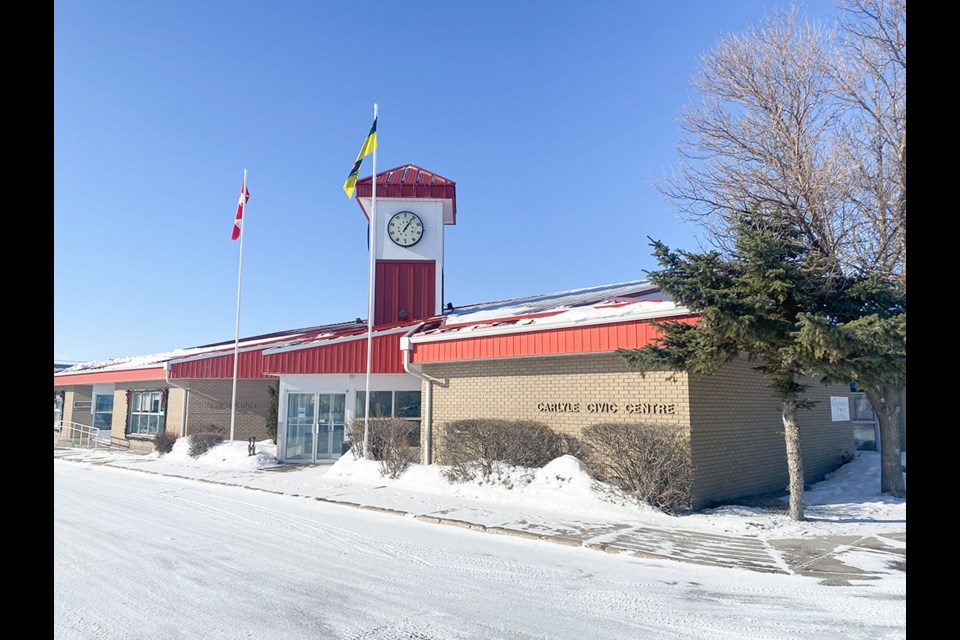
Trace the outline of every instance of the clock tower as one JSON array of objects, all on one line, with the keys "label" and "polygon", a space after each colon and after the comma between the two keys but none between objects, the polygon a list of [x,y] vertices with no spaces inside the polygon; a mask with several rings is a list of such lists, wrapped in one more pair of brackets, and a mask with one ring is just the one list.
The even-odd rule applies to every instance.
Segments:
[{"label": "clock tower", "polygon": [[[376,225],[374,231],[375,296],[374,303],[374,325],[383,325],[431,317],[440,314],[443,301],[444,226],[456,224],[455,182],[411,164],[407,164],[376,174]],[[357,181],[356,198],[365,216],[370,220],[372,203],[372,176]]]}]

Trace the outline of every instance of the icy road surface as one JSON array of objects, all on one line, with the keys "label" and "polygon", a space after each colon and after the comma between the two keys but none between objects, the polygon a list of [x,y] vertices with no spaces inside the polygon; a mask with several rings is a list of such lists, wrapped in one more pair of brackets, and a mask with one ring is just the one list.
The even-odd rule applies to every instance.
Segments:
[{"label": "icy road surface", "polygon": [[58,639],[385,639],[594,639],[681,638],[702,639],[799,638],[902,638],[906,636],[905,582],[892,593],[881,585],[821,586],[815,579],[650,560],[430,524],[407,518],[247,489],[54,460],[54,637]]}]

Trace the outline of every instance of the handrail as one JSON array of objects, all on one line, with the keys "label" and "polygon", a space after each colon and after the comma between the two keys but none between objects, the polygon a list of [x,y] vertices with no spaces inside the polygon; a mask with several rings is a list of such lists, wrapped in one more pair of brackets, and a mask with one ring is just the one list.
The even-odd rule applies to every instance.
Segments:
[{"label": "handrail", "polygon": [[[69,421],[59,420],[59,434],[57,440],[58,444],[64,436],[64,432],[68,430],[70,433],[69,440],[81,446],[92,446],[96,448],[101,444],[100,437],[100,429],[87,425]],[[80,434],[78,439],[76,433]]]}]

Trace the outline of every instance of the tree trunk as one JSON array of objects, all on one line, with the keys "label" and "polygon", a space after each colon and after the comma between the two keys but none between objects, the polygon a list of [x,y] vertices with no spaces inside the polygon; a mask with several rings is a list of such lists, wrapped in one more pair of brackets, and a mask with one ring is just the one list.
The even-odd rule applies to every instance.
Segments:
[{"label": "tree trunk", "polygon": [[789,516],[792,520],[799,521],[804,520],[804,476],[802,458],[800,446],[800,430],[795,418],[796,405],[791,402],[783,402],[782,411],[789,478]]},{"label": "tree trunk", "polygon": [[865,387],[865,392],[877,416],[880,426],[881,480],[881,493],[886,493],[901,497],[906,497],[906,490],[902,470],[901,456],[900,425],[901,403],[900,389],[884,385],[876,387],[869,386]]}]

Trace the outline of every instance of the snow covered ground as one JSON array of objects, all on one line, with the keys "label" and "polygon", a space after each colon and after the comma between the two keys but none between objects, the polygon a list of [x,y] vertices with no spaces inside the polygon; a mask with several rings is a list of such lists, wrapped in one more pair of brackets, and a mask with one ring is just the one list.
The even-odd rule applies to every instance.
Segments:
[{"label": "snow covered ground", "polygon": [[184,441],[166,456],[90,450],[67,451],[54,465],[55,637],[60,638],[520,638],[906,638],[906,573],[871,565],[880,557],[863,548],[846,548],[846,561],[876,571],[872,579],[835,587],[809,576],[669,561],[439,526],[412,518],[329,504],[338,501],[408,513],[440,513],[470,521],[563,533],[580,526],[597,534],[610,524],[649,532],[686,531],[734,546],[740,538],[761,545],[778,539],[838,535],[866,538],[906,531],[906,501],[879,495],[879,456],[868,451],[807,492],[809,521],[794,524],[780,511],[732,506],[687,516],[668,516],[652,509],[616,502],[598,492],[575,458],[560,458],[542,470],[509,469],[511,487],[446,483],[436,467],[413,466],[398,481],[381,478],[376,463],[353,460],[349,454],[335,464],[303,467],[276,464],[270,443],[259,443],[257,456],[247,456],[246,443],[225,444],[196,459],[188,457]]},{"label": "snow covered ground", "polygon": [[398,480],[382,477],[377,462],[354,459],[349,452],[332,465],[303,466],[286,473],[263,473],[278,466],[272,441],[257,443],[257,455],[249,457],[246,442],[224,443],[196,459],[189,457],[187,442],[181,438],[167,455],[90,452],[90,456],[112,456],[113,463],[156,472],[226,482],[298,495],[328,496],[334,493],[339,500],[363,503],[373,494],[396,490],[396,503],[404,501],[400,496],[414,496],[423,503],[453,508],[522,512],[535,509],[544,521],[554,514],[559,528],[571,518],[625,522],[644,525],[758,537],[762,539],[822,535],[848,535],[867,536],[906,530],[906,499],[879,494],[880,454],[864,451],[805,493],[807,521],[792,522],[783,511],[741,506],[727,506],[681,516],[670,516],[654,508],[618,500],[593,481],[577,459],[565,455],[540,470],[516,468],[503,471],[508,484],[451,484],[441,476],[441,466],[413,464]]}]

